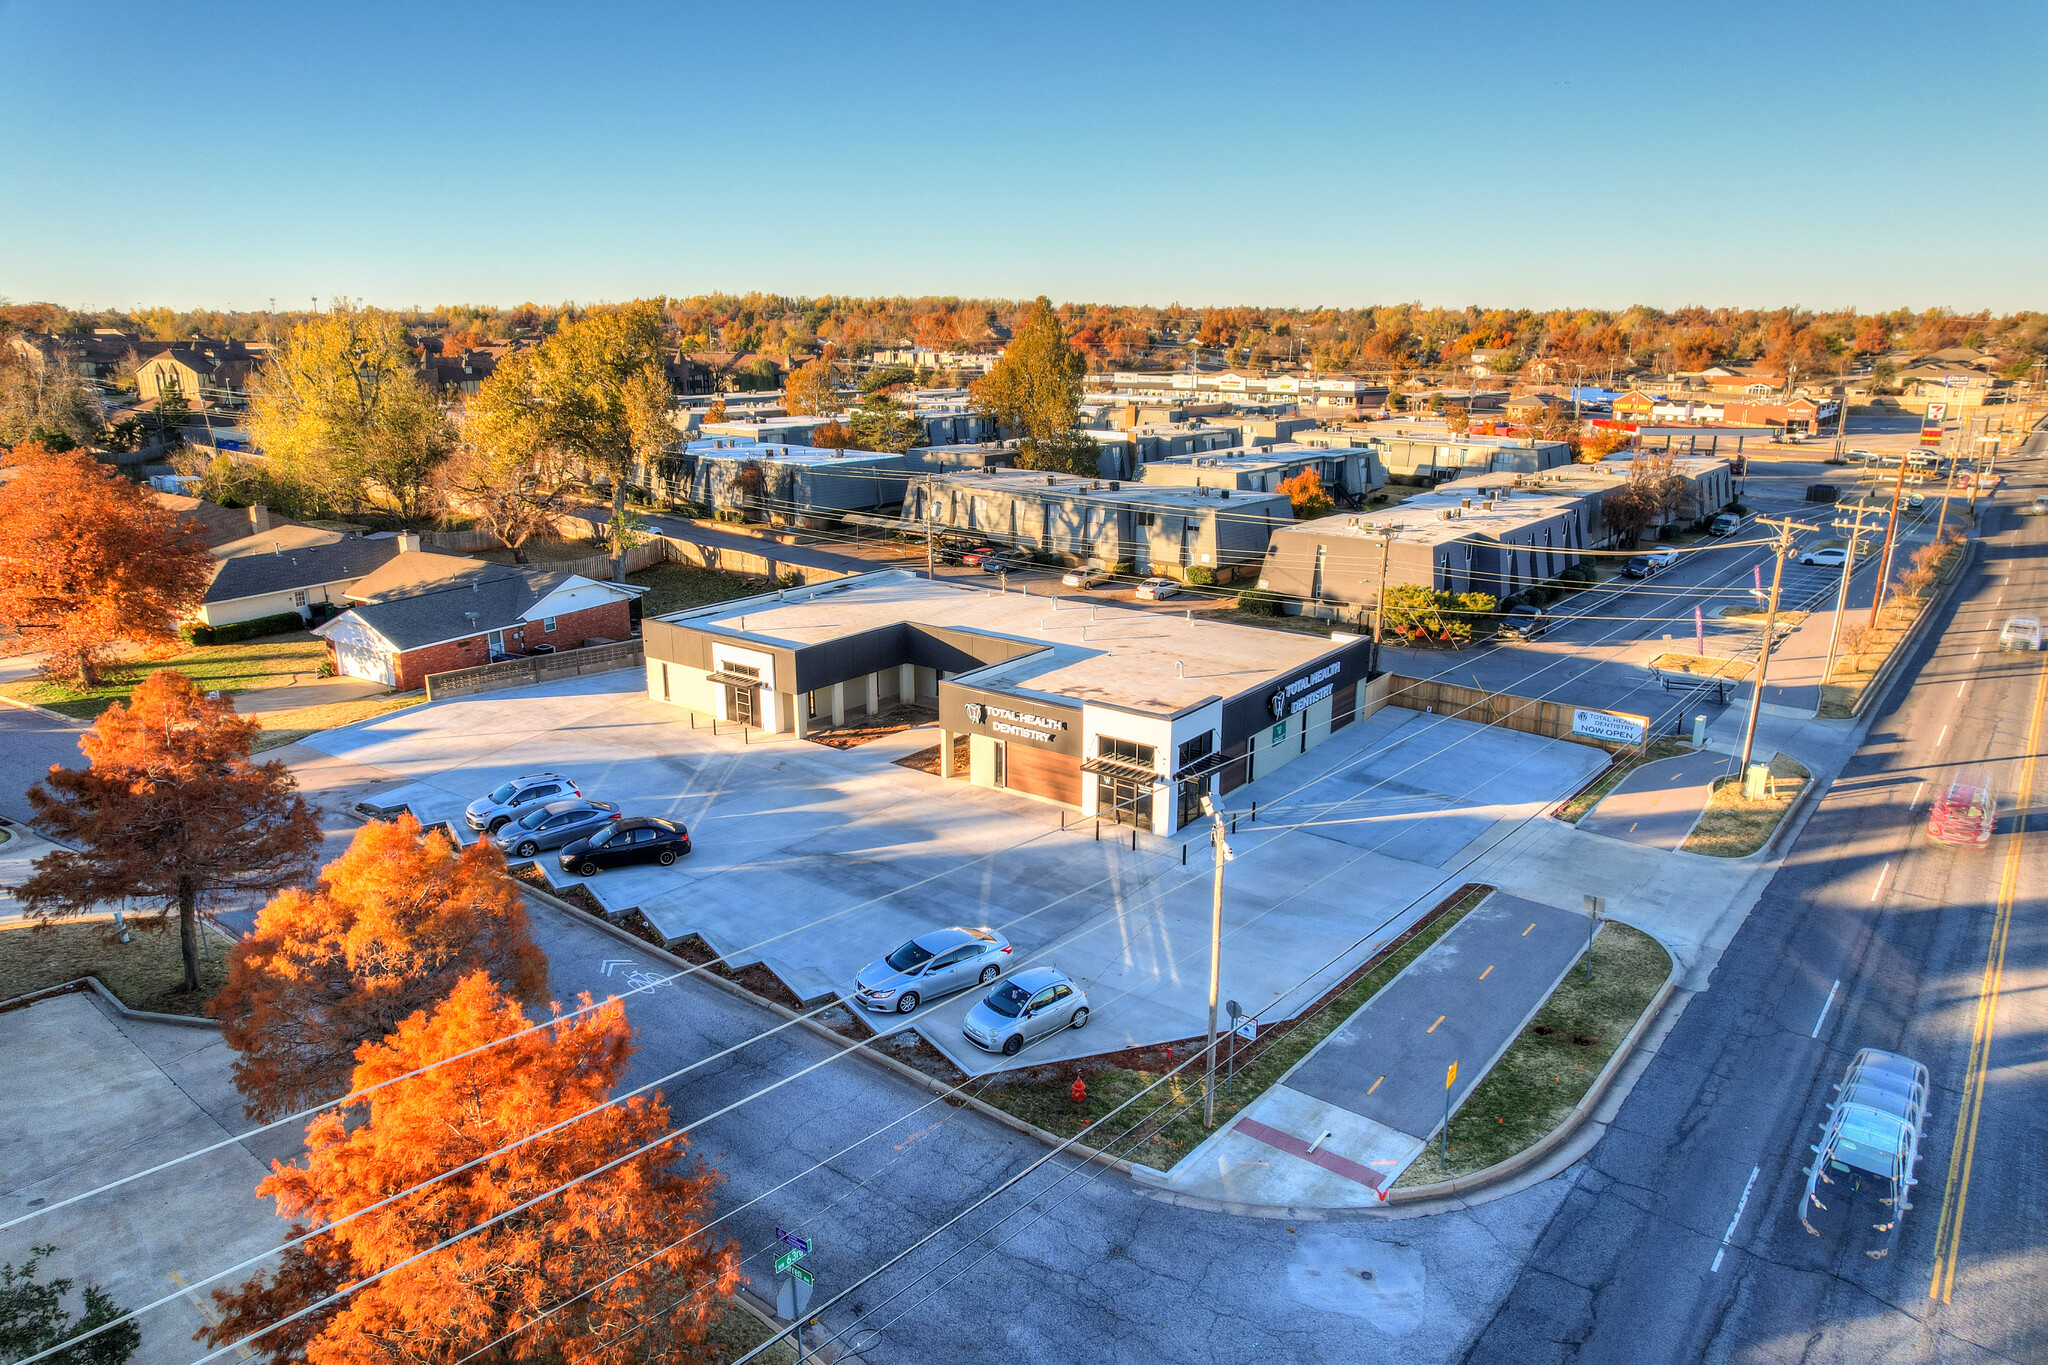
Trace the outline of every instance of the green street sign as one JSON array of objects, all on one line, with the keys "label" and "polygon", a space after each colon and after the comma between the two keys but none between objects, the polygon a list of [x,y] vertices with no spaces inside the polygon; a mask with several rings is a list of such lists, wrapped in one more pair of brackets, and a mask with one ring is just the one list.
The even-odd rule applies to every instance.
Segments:
[{"label": "green street sign", "polygon": [[798,1266],[792,1265],[789,1267],[790,1273],[807,1285],[814,1284],[814,1278],[811,1273]]},{"label": "green street sign", "polygon": [[781,1273],[794,1267],[806,1254],[802,1249],[792,1248],[776,1258],[774,1265],[775,1273]]}]

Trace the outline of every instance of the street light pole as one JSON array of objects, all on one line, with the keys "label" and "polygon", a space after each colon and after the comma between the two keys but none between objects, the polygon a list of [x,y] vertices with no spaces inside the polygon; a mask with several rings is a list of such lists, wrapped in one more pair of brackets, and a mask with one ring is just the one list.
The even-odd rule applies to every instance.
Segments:
[{"label": "street light pole", "polygon": [[1851,577],[1858,555],[1863,527],[1863,515],[1867,509],[1859,503],[1853,523],[1833,522],[1834,530],[1850,530],[1850,541],[1841,576],[1837,608],[1831,628],[1828,651],[1822,681],[1824,686],[1830,679],[1842,622],[1846,613],[1847,595]]},{"label": "street light pole", "polygon": [[1868,623],[1874,627],[1884,595],[1898,535],[1898,509],[1904,483],[1909,454],[1902,452],[1893,497],[1890,504],[1885,536],[1885,543]]},{"label": "street light pole", "polygon": [[1759,657],[1757,675],[1753,688],[1740,759],[1739,774],[1746,775],[1749,766],[1761,705],[1761,695],[1767,679],[1768,665],[1774,641],[1775,622],[1785,559],[1789,552],[1795,531],[1803,528],[1801,523],[1790,519],[1774,519],[1759,517],[1757,522],[1778,528],[1774,573]]}]

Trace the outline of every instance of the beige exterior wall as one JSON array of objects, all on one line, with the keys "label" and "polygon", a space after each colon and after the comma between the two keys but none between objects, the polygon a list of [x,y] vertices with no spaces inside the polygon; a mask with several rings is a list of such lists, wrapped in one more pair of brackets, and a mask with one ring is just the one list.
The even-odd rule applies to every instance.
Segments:
[{"label": "beige exterior wall", "polygon": [[[648,693],[651,699],[711,716],[717,716],[723,704],[723,688],[710,682],[705,671],[663,661],[649,660],[646,664],[648,679]],[[667,676],[664,690],[664,671]]]}]

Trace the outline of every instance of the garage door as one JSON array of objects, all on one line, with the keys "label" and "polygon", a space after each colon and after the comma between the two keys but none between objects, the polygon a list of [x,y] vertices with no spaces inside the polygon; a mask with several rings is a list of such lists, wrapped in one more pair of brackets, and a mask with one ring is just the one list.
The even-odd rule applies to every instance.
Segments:
[{"label": "garage door", "polygon": [[336,641],[337,671],[343,675],[381,683],[387,686],[396,685],[391,656],[385,651],[364,645]]},{"label": "garage door", "polygon": [[1011,789],[1076,807],[1081,805],[1082,779],[1078,758],[1062,756],[1019,743],[1007,743],[1005,786]]}]

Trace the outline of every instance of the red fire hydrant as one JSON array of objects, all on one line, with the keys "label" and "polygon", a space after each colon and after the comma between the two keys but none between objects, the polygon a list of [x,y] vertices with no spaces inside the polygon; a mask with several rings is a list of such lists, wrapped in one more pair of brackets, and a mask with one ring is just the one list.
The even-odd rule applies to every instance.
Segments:
[{"label": "red fire hydrant", "polygon": [[1070,1092],[1073,1102],[1078,1105],[1087,1102],[1087,1088],[1084,1080],[1078,1078],[1073,1082]]}]

